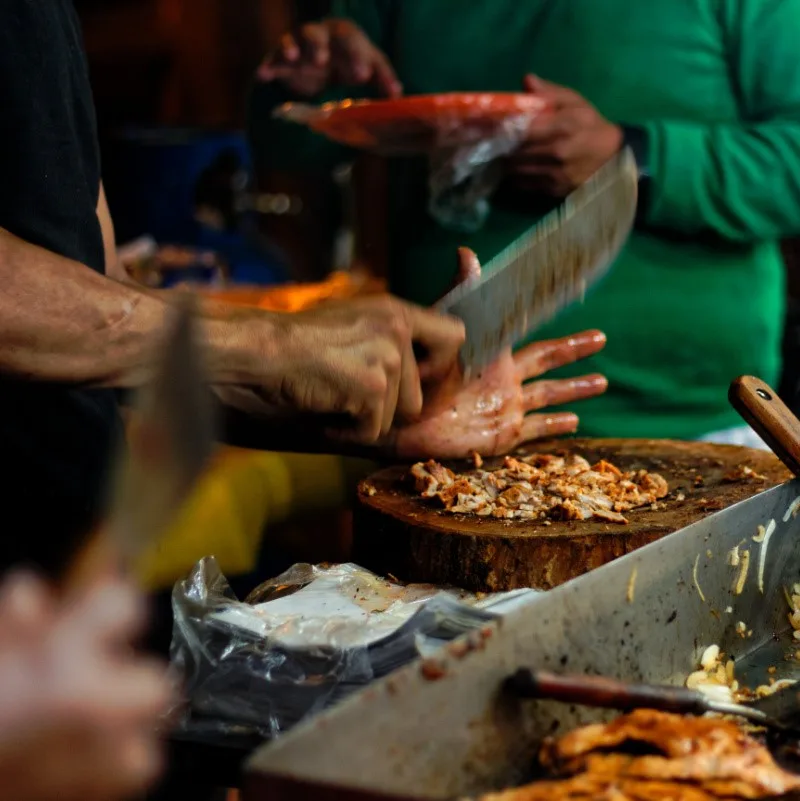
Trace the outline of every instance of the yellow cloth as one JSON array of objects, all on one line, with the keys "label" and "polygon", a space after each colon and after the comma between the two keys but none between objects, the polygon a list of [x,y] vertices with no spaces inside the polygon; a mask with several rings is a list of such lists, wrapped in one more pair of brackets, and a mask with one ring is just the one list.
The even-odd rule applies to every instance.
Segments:
[{"label": "yellow cloth", "polygon": [[370,463],[333,456],[259,452],[226,448],[205,476],[167,534],[138,561],[138,576],[150,591],[166,590],[187,573],[200,557],[211,555],[216,557],[223,572],[229,575],[245,574],[254,570],[266,527],[284,522],[296,514],[342,509],[355,481],[370,470]]}]

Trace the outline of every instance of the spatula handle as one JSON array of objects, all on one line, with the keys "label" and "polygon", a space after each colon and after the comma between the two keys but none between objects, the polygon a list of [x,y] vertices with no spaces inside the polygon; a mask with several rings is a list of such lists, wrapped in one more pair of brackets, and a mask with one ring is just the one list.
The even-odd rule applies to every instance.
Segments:
[{"label": "spatula handle", "polygon": [[553,700],[599,708],[627,711],[643,708],[683,714],[703,714],[707,709],[704,697],[700,693],[681,687],[637,685],[602,677],[578,675],[559,675],[547,672],[521,669],[506,681],[504,690],[520,698]]},{"label": "spatula handle", "polygon": [[800,421],[781,400],[771,387],[759,379],[751,376],[743,376],[733,381],[729,390],[729,399],[732,405],[753,429],[770,447],[775,454],[795,476],[800,476]]}]

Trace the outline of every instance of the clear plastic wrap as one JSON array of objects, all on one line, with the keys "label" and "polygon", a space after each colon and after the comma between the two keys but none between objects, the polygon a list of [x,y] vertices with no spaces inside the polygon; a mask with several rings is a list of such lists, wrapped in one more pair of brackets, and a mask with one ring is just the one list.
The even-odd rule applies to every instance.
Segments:
[{"label": "clear plastic wrap", "polygon": [[387,155],[425,155],[429,163],[429,212],[444,227],[465,232],[477,230],[484,222],[489,210],[489,198],[502,177],[501,159],[519,147],[531,122],[547,109],[543,100],[532,95],[505,93],[458,93],[452,94],[413,96],[396,100],[374,101],[346,101],[315,106],[291,103],[276,110],[276,116],[308,127],[342,144]]},{"label": "clear plastic wrap", "polygon": [[526,590],[479,598],[464,592],[420,585],[405,586],[381,579],[356,565],[314,566],[299,563],[280,576],[260,586],[244,603],[236,599],[212,556],[200,561],[185,580],[176,584],[173,593],[174,626],[171,663],[183,675],[188,701],[180,726],[183,733],[207,740],[252,734],[269,738],[382,676],[534,597],[536,591]]}]

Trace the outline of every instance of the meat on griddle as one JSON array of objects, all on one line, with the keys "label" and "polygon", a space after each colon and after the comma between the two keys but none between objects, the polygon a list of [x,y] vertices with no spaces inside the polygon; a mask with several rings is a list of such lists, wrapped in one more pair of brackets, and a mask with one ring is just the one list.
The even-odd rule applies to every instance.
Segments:
[{"label": "meat on griddle", "polygon": [[598,798],[616,801],[643,801],[656,798],[689,801],[708,799],[756,799],[781,796],[800,790],[800,778],[785,771],[777,765],[766,748],[747,735],[734,722],[718,719],[675,715],[648,710],[638,710],[606,724],[595,724],[577,729],[558,739],[549,741],[542,748],[541,761],[554,780],[486,796],[481,801],[526,801]]}]

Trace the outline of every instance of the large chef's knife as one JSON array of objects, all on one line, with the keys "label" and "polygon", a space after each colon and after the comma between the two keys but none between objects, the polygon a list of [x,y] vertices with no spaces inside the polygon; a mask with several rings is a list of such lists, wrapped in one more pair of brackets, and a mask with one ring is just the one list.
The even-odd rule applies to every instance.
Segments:
[{"label": "large chef's knife", "polygon": [[140,391],[128,437],[127,450],[121,459],[108,524],[108,532],[119,555],[128,566],[164,532],[203,472],[214,447],[213,411],[203,371],[195,327],[192,297],[187,293],[176,308],[172,327],[158,356],[153,380]]},{"label": "large chef's knife", "polygon": [[568,196],[563,204],[486,264],[480,279],[458,286],[436,305],[440,310],[460,318],[466,325],[466,341],[461,350],[460,358],[465,377],[492,362],[500,352],[552,318],[566,306],[582,297],[585,291],[605,274],[627,240],[634,222],[637,199],[638,172],[633,154],[626,148],[600,169],[591,179]]}]

